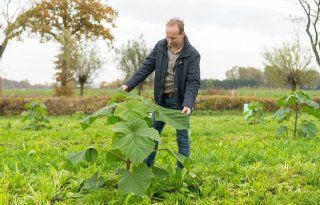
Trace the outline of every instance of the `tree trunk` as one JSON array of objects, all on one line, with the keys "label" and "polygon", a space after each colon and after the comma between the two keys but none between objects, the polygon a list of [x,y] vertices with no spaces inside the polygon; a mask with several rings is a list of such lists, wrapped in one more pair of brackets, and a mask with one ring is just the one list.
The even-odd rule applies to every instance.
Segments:
[{"label": "tree trunk", "polygon": [[80,83],[80,96],[83,96],[84,84],[85,83]]},{"label": "tree trunk", "polygon": [[295,103],[295,115],[294,130],[294,138],[295,138],[297,133],[298,119],[299,108],[297,103]]},{"label": "tree trunk", "polygon": [[138,87],[138,95],[142,96],[143,94],[143,83],[140,83]]},{"label": "tree trunk", "polygon": [[0,46],[0,59],[1,59],[6,48],[8,43],[8,39],[6,37],[6,40],[5,38]]},{"label": "tree trunk", "polygon": [[[0,61],[2,58],[3,54],[8,42],[7,37],[2,43],[0,46]],[[0,77],[0,96],[2,96],[3,89],[2,86],[2,80],[3,82],[1,75]],[[0,69],[0,76],[1,74],[1,67]]]},{"label": "tree trunk", "polygon": [[127,158],[126,165],[126,170],[130,170],[131,161],[128,159]]},{"label": "tree trunk", "polygon": [[3,89],[2,88],[2,77],[0,75],[0,96],[2,96]]}]

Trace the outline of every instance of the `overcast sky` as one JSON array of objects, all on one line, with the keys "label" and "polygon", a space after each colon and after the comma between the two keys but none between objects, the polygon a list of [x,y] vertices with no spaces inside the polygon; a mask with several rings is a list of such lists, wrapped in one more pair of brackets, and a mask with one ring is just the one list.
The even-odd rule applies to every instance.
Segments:
[{"label": "overcast sky", "polygon": [[[264,49],[277,45],[285,41],[292,41],[297,32],[304,36],[303,28],[292,22],[290,16],[299,14],[299,8],[294,0],[159,0],[155,1],[145,0],[109,0],[108,4],[119,12],[119,16],[116,21],[117,27],[113,31],[115,38],[114,46],[118,47],[130,39],[136,38],[142,33],[148,45],[151,49],[159,39],[164,38],[166,21],[172,17],[179,17],[185,21],[185,31],[191,43],[201,54],[201,78],[225,79],[225,71],[235,66],[252,66],[263,70],[263,59],[261,55]],[[53,59],[57,53],[58,45],[54,43],[39,44],[38,39],[26,39],[22,42],[11,41],[0,63],[3,76],[10,79],[19,80],[27,79],[32,83],[54,82],[54,70]],[[107,61],[95,82],[105,81],[109,82],[121,77],[121,73],[116,69],[112,58],[113,52],[108,50],[107,45],[103,42],[99,43],[101,54]]]}]

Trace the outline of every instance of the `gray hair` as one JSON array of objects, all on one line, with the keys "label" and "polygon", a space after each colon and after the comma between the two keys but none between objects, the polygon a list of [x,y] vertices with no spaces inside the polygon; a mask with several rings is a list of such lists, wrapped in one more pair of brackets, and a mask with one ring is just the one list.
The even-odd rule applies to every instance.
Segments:
[{"label": "gray hair", "polygon": [[184,32],[184,21],[177,17],[176,17],[174,18],[173,18],[167,21],[169,22],[166,23],[166,26],[176,25],[174,24],[178,25],[180,35],[181,34]]}]

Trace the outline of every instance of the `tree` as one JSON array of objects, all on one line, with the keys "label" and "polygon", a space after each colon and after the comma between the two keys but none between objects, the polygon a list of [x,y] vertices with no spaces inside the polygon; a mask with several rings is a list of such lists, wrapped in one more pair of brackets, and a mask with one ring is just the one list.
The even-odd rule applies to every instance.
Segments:
[{"label": "tree", "polygon": [[244,80],[255,80],[257,83],[258,84],[262,85],[263,83],[263,79],[264,77],[262,71],[256,68],[252,67],[239,67],[239,79]]},{"label": "tree", "polygon": [[310,41],[311,46],[317,63],[320,67],[320,54],[319,56],[320,49],[319,28],[320,5],[320,0],[298,0],[304,12],[306,18],[306,22],[305,29]]},{"label": "tree", "polygon": [[224,75],[226,75],[226,79],[228,80],[232,80],[239,79],[239,67],[237,66],[232,67],[231,69],[227,70],[226,74]]},{"label": "tree", "polygon": [[[40,35],[40,41],[43,42],[54,41],[68,48],[67,37],[69,35],[76,41],[82,38],[89,38],[93,40],[100,38],[107,40],[108,44],[114,39],[110,29],[115,27],[114,21],[117,16],[117,12],[110,6],[105,5],[99,0],[42,0],[34,5],[31,9],[27,11],[25,15],[28,20],[26,26],[30,32]],[[67,68],[68,64],[61,58],[63,62],[60,62],[61,72],[69,75],[68,77],[56,78],[62,87],[63,90],[71,82],[66,82],[66,80],[70,79],[73,74],[68,72],[73,70],[71,68]],[[62,55],[68,55],[67,53]],[[66,49],[61,49],[65,51]]]},{"label": "tree", "polygon": [[302,47],[298,40],[292,43],[287,42],[282,44],[282,46],[276,47],[264,52],[263,56],[265,60],[265,64],[266,68],[265,73],[269,82],[271,81],[278,85],[289,85],[292,91],[296,90],[298,85],[302,85],[309,81],[308,76],[309,76],[308,71],[312,70],[311,66],[310,66],[312,58],[310,51]]},{"label": "tree", "polygon": [[65,30],[62,35],[64,36],[63,41],[60,42],[61,44],[58,55],[56,56],[56,60],[54,61],[55,65],[56,72],[55,76],[57,84],[54,86],[56,96],[70,96],[74,94],[73,89],[75,83],[73,82],[75,81],[73,76],[75,68],[76,68],[77,61],[76,42],[72,37],[69,31]]},{"label": "tree", "polygon": [[96,44],[89,44],[91,43],[87,41],[83,43],[81,44],[83,45],[78,45],[76,51],[76,65],[74,70],[75,72],[75,78],[78,82],[80,85],[80,96],[83,96],[84,84],[88,83],[93,77],[101,67],[103,62],[99,57],[98,53],[98,49]]},{"label": "tree", "polygon": [[[130,40],[126,44],[122,45],[119,49],[116,49],[116,57],[115,59],[117,63],[117,68],[123,72],[125,76],[125,80],[129,79],[140,67],[143,63],[147,56],[149,52],[149,50],[143,38],[143,35],[139,35],[138,39]],[[143,95],[143,86],[149,81],[153,81],[153,74],[148,77],[146,81],[143,82],[138,85],[138,91],[139,95]]]},{"label": "tree", "polygon": [[[21,35],[24,30],[23,26],[26,20],[26,19],[22,17],[26,9],[30,6],[31,6],[31,0],[1,0],[0,5],[0,56],[0,60],[2,59],[4,52],[5,51],[10,40],[15,39],[21,40]],[[0,75],[0,96],[2,92],[2,79]]]},{"label": "tree", "polygon": [[252,67],[245,67],[235,66],[231,69],[227,70],[226,75],[227,80],[236,80],[249,81],[251,80],[256,82],[256,85],[263,85],[264,81],[264,77],[262,71],[256,68]]},{"label": "tree", "polygon": [[2,0],[0,3],[0,36],[1,40],[0,49],[0,59],[1,59],[8,44],[10,40],[15,39],[21,40],[21,34],[23,33],[24,29],[23,25],[25,24],[26,20],[24,17],[24,13],[27,9],[27,8],[31,6],[32,1],[30,0]]}]

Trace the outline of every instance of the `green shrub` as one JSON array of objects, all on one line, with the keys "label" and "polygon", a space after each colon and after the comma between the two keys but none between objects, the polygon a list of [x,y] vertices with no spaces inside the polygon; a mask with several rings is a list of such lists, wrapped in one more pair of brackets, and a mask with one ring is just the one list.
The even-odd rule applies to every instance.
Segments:
[{"label": "green shrub", "polygon": [[[119,90],[119,93],[113,99],[109,101],[109,104],[92,114],[84,118],[81,122],[81,126],[83,130],[88,128],[97,118],[102,117],[106,118],[107,124],[112,125],[112,130],[114,134],[112,138],[112,145],[113,149],[107,150],[106,159],[107,163],[121,163],[125,166],[118,170],[119,175],[118,188],[122,194],[134,194],[144,196],[149,187],[153,178],[162,179],[168,175],[166,171],[159,167],[152,166],[152,168],[148,168],[144,161],[154,150],[155,146],[155,141],[160,141],[159,132],[152,127],[152,122],[150,118],[150,113],[154,112],[157,121],[162,121],[172,126],[177,129],[188,129],[188,116],[186,113],[182,114],[180,110],[167,109],[155,104],[150,99],[135,95]],[[76,165],[82,161],[87,161],[92,162],[98,157],[98,151],[91,147],[85,150],[68,155],[66,158],[72,165]],[[84,186],[88,189],[93,190],[104,184],[102,179],[95,174],[93,177],[87,180]],[[189,168],[188,163],[188,159],[182,155],[167,148],[155,150],[158,151],[165,151],[175,158],[187,169]]]},{"label": "green shrub", "polygon": [[244,113],[244,116],[246,123],[251,124],[261,123],[263,120],[263,104],[259,102],[253,101],[250,104],[244,104],[248,106],[247,107]]},{"label": "green shrub", "polygon": [[50,122],[46,116],[47,110],[47,109],[46,105],[39,100],[33,100],[30,102],[25,104],[25,107],[26,111],[24,111],[21,115],[21,121],[24,122],[28,122],[28,124],[23,128],[27,129],[38,130],[42,128],[51,128]]},{"label": "green shrub", "polygon": [[314,137],[319,131],[314,123],[310,121],[304,120],[299,125],[299,120],[302,113],[305,113],[315,117],[315,118],[320,119],[320,115],[319,104],[311,99],[308,95],[301,91],[293,91],[288,95],[283,97],[278,101],[279,109],[275,114],[275,116],[280,123],[291,120],[292,116],[294,120],[293,125],[293,129],[291,129],[285,125],[281,125],[278,130],[276,134],[280,135],[284,133],[288,133],[290,130],[293,131],[293,135],[295,138],[297,134],[303,136]]}]

